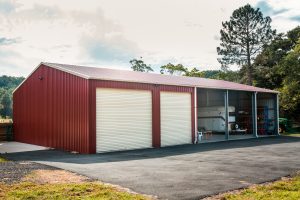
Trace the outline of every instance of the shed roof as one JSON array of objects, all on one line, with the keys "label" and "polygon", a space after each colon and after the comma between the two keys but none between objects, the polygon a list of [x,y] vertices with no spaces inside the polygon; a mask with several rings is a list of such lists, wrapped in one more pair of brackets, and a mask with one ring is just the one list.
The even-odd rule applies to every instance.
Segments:
[{"label": "shed roof", "polygon": [[43,64],[50,67],[67,72],[80,77],[87,79],[105,80],[118,81],[155,84],[183,86],[204,88],[223,89],[235,90],[244,91],[261,92],[274,93],[278,93],[277,91],[246,85],[227,81],[211,79],[194,77],[179,76],[167,75],[151,73],[147,73],[124,70],[106,68],[90,67],[84,66],[72,65],[53,63],[48,63],[44,62],[39,65]]}]

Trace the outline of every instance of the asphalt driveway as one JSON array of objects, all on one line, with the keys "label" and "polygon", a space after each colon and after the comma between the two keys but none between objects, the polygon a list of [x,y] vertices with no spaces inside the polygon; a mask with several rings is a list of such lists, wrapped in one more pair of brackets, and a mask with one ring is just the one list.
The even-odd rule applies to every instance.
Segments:
[{"label": "asphalt driveway", "polygon": [[9,159],[18,160],[29,160],[65,169],[110,183],[120,185],[131,189],[136,192],[158,196],[163,199],[196,199],[226,191],[249,186],[251,184],[264,182],[276,179],[291,174],[300,169],[300,138],[292,137],[273,137],[271,138],[266,138],[193,145],[189,145],[157,149],[152,149],[110,153],[91,155],[76,155],[55,150],[45,150],[17,153],[5,154]]}]

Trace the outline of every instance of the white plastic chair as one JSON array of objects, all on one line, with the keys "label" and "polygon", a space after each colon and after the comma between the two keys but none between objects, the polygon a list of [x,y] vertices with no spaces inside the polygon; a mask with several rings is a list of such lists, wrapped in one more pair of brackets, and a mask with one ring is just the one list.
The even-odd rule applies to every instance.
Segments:
[{"label": "white plastic chair", "polygon": [[201,141],[202,141],[203,133],[200,131],[198,131],[198,142]]}]

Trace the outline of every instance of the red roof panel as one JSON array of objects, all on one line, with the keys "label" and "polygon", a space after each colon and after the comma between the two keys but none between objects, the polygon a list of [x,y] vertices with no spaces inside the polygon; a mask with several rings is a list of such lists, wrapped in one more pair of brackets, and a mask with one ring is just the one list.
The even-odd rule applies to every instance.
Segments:
[{"label": "red roof panel", "polygon": [[204,78],[193,77],[179,76],[167,75],[151,73],[136,72],[127,70],[120,70],[107,68],[89,67],[84,66],[72,65],[53,63],[42,63],[42,64],[82,77],[88,79],[110,80],[115,81],[134,82],[156,84],[169,85],[184,86],[204,88],[225,89],[233,90],[250,91],[263,92],[274,93],[278,93],[277,91],[261,88],[251,86],[232,82],[227,81],[210,79]]}]

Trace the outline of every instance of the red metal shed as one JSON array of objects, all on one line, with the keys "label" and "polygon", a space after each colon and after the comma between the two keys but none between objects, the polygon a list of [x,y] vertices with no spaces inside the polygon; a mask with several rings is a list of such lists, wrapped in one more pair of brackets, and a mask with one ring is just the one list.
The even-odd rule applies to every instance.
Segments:
[{"label": "red metal shed", "polygon": [[276,93],[275,91],[224,81],[199,78],[183,77],[118,70],[51,63],[41,63],[13,93],[13,109],[14,131],[15,140],[17,141],[83,153],[91,153],[120,150],[167,146],[195,142],[196,120],[195,102],[196,98],[195,88],[209,88],[270,93]]}]

